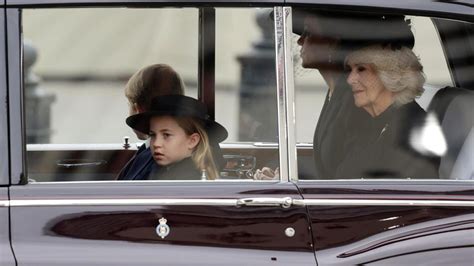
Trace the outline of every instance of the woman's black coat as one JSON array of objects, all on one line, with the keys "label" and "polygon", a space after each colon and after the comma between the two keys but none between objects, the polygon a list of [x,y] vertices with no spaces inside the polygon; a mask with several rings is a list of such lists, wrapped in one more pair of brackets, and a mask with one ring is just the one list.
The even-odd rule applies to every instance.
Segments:
[{"label": "woman's black coat", "polygon": [[351,123],[350,119],[356,119],[361,115],[353,115],[357,113],[362,114],[361,109],[355,106],[352,91],[345,79],[345,76],[342,76],[334,90],[333,95],[329,101],[329,91],[326,97],[315,131],[313,141],[313,154],[316,171],[314,178],[319,179],[331,179],[335,178],[337,169],[339,165],[347,153],[345,143],[348,136],[349,128],[355,123]]},{"label": "woman's black coat", "polygon": [[336,178],[413,178],[417,179],[424,178],[430,178],[434,179],[438,178],[438,167],[435,158],[426,156],[421,154],[413,148],[414,134],[425,126],[426,120],[426,112],[414,101],[398,107],[392,105],[380,115],[372,118],[367,112],[365,119],[361,119],[351,128],[349,136],[345,144],[347,153],[344,159],[340,164],[336,173]]}]

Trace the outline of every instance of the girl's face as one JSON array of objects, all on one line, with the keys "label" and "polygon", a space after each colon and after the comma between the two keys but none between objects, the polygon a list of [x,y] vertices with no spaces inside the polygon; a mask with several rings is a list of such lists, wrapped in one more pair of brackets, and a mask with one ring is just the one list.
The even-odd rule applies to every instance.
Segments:
[{"label": "girl's face", "polygon": [[369,64],[348,62],[348,68],[351,70],[347,80],[352,89],[355,105],[364,109],[373,117],[378,115],[386,109],[393,101],[393,94],[391,91],[387,90],[372,66]]},{"label": "girl's face", "polygon": [[150,130],[149,134],[150,138],[150,146],[154,160],[156,161],[158,165],[165,166],[191,156],[195,148],[200,141],[200,137],[198,133],[194,133],[189,135],[181,128],[173,117],[169,116],[155,116],[150,119]]}]

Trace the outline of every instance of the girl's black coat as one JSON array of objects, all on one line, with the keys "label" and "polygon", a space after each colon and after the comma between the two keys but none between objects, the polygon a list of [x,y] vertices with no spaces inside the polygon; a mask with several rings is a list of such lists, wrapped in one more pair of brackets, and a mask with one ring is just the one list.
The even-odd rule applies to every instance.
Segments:
[{"label": "girl's black coat", "polygon": [[151,173],[149,179],[154,180],[201,180],[201,173],[194,163],[190,156],[180,161],[166,166],[162,166],[157,170]]}]

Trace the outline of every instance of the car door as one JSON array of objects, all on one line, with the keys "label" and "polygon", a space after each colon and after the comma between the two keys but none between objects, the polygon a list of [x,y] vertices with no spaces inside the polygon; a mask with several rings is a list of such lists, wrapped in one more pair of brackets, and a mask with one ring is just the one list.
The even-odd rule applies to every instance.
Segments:
[{"label": "car door", "polygon": [[[89,9],[81,7],[30,9],[26,6],[8,8],[9,58],[10,128],[28,136],[22,113],[33,107],[27,100],[22,108],[23,93],[27,94],[27,74],[22,74],[21,47],[25,46],[26,36],[38,49],[37,75],[45,78],[42,84],[49,94],[57,86],[64,86],[57,89],[51,124],[57,127],[56,115],[63,115],[67,126],[58,128],[57,134],[70,133],[56,144],[53,135],[50,143],[29,144],[23,136],[10,139],[11,173],[12,184],[10,193],[12,245],[19,265],[279,265],[315,265],[308,215],[304,206],[293,206],[292,201],[302,199],[296,186],[288,180],[287,168],[282,167],[281,180],[253,181],[251,170],[255,167],[254,160],[261,164],[275,156],[282,165],[287,165],[288,146],[284,138],[285,133],[276,127],[265,148],[272,147],[271,156],[259,158],[232,154],[237,162],[251,162],[254,166],[228,167],[232,171],[224,172],[218,181],[110,181],[111,172],[104,173],[88,161],[74,161],[67,165],[62,161],[47,170],[33,172],[29,167],[38,163],[26,160],[52,160],[47,151],[71,150],[72,145],[93,155],[104,146],[74,142],[76,136],[88,138],[106,128],[110,138],[116,135],[103,107],[104,102],[123,121],[127,115],[128,108],[122,91],[102,89],[80,82],[75,90],[62,84],[68,75],[74,76],[74,67],[67,69],[76,60],[91,59],[79,69],[102,83],[98,68],[103,67],[104,72],[135,60],[135,67],[157,62],[169,54],[182,76],[197,77],[197,63],[206,65],[206,52],[201,60],[189,46],[198,48],[197,18],[207,22],[214,12],[218,19],[211,19],[211,24],[217,24],[216,47],[229,52],[222,53],[229,58],[222,61],[216,60],[216,69],[227,67],[221,62],[238,61],[227,55],[232,49],[224,33],[234,33],[230,40],[238,43],[247,33],[244,28],[231,30],[226,19],[238,20],[243,15],[254,23],[256,8],[230,9],[207,8],[205,13],[199,7],[177,8],[126,8],[108,7]],[[236,144],[224,144],[238,149],[258,149],[259,145],[239,141],[235,119],[238,115],[239,92],[232,89],[216,90],[215,106],[230,113],[216,112],[216,120],[224,122]],[[286,58],[280,48],[276,56],[272,53],[273,83],[267,104],[286,106],[285,99],[279,96],[284,90],[284,78],[280,74]],[[138,56],[144,51],[149,51],[150,57],[132,58],[122,54],[132,50],[129,45],[119,43],[141,38],[133,55]],[[273,37],[274,27],[269,15],[273,9],[266,8],[265,19],[270,22],[269,36],[282,44],[283,32]],[[197,92],[212,96],[215,92],[197,88],[192,79],[188,84],[188,93],[197,98]],[[277,29],[283,29],[283,8],[277,7]],[[266,117],[277,122],[285,115],[285,108]],[[64,39],[71,38],[71,29],[80,33],[80,41],[64,43]],[[107,65],[93,66],[99,56],[103,60],[120,57],[119,61],[110,61]],[[93,119],[80,119],[82,114],[94,109]],[[49,37],[42,25],[57,27]],[[87,167],[77,171],[65,171],[64,167]],[[114,53],[110,49],[109,43],[122,48]],[[181,50],[162,50],[176,44]],[[105,91],[107,101],[96,100]],[[64,26],[73,21],[74,27],[63,27],[58,21],[63,21]],[[181,42],[166,42],[174,38],[173,31]],[[69,45],[85,49],[67,51]],[[31,156],[27,153],[44,152],[42,156]],[[92,129],[86,127],[95,121],[99,125]],[[99,43],[118,37],[102,47]],[[57,56],[53,58],[48,57],[48,49]],[[199,73],[199,79],[206,81],[207,76]],[[130,153],[128,147],[115,150]],[[154,33],[148,30],[171,29]],[[60,171],[61,181],[54,181]],[[216,77],[216,88],[222,82]],[[37,118],[27,115],[26,121]],[[21,39],[21,24],[25,39]],[[252,28],[252,34],[258,35],[258,31]],[[236,82],[236,77],[224,78]],[[24,73],[35,73],[29,68]],[[200,88],[210,88],[199,83]],[[61,105],[68,108],[56,110]],[[182,56],[193,52],[191,57]],[[114,108],[117,101],[121,107]],[[276,51],[272,43],[270,50]]]},{"label": "car door", "polygon": [[[472,16],[467,17],[468,21],[456,21],[439,18],[440,14],[435,14],[431,17],[419,15],[413,11],[404,14],[411,20],[411,28],[415,36],[415,53],[421,61],[426,78],[425,91],[416,101],[430,114],[436,113],[432,98],[460,91],[461,102],[468,101],[471,107],[463,109],[454,103],[449,109],[457,110],[456,116],[447,122],[447,114],[435,121],[429,133],[431,137],[438,133],[445,136],[427,143],[427,148],[432,149],[445,142],[448,150],[434,159],[441,160],[438,177],[422,179],[415,176],[400,178],[374,178],[353,175],[343,178],[335,176],[314,176],[315,170],[304,163],[315,165],[312,159],[298,157],[298,186],[305,200],[296,203],[307,207],[311,220],[315,253],[318,264],[323,265],[473,265],[474,233],[472,228],[474,215],[474,185],[472,179],[472,161],[463,165],[467,170],[467,175],[443,174],[441,165],[462,156],[457,154],[452,158],[452,148],[467,142],[467,135],[472,128],[473,115],[472,102],[472,76],[465,73],[473,71]],[[301,145],[313,142],[314,128],[307,128],[307,112],[314,112],[331,100],[326,97],[327,87],[320,79],[316,82],[295,71],[296,87],[296,116],[297,142]],[[330,29],[331,33],[355,27],[348,15],[341,20],[334,16],[335,25],[340,25]],[[315,146],[314,151],[324,162],[329,155]],[[374,14],[393,14],[393,10],[377,11],[364,8]],[[462,147],[473,154],[472,145]],[[364,38],[363,31],[355,32],[360,38]],[[450,133],[456,135],[455,141],[450,140]],[[355,8],[358,12],[363,12],[363,8]],[[409,167],[412,162],[408,162],[403,167]],[[453,170],[458,163],[451,164]],[[455,15],[446,13],[449,18]],[[408,8],[401,5],[397,8]],[[445,123],[452,125],[446,128]],[[341,164],[343,159],[335,163]],[[444,11],[451,9],[447,6]],[[465,11],[471,9],[466,6]]]}]

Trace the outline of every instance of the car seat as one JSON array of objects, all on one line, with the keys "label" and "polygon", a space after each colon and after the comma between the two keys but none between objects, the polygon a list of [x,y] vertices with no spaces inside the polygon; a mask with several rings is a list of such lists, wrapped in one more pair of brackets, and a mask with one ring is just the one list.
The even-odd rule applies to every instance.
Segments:
[{"label": "car seat", "polygon": [[[440,178],[461,179],[470,179],[474,173],[466,173],[466,168],[472,167],[474,162],[468,160],[468,156],[474,152],[472,148],[472,140],[469,141],[468,136],[472,135],[474,123],[474,92],[465,89],[454,87],[446,87],[441,89],[436,93],[428,107],[428,112],[434,112],[441,124],[442,129],[447,145],[447,151],[440,159],[439,174]],[[453,166],[457,166],[456,174],[453,173]],[[464,169],[464,171],[459,171],[459,169]],[[462,172],[461,176],[457,176]]]}]

